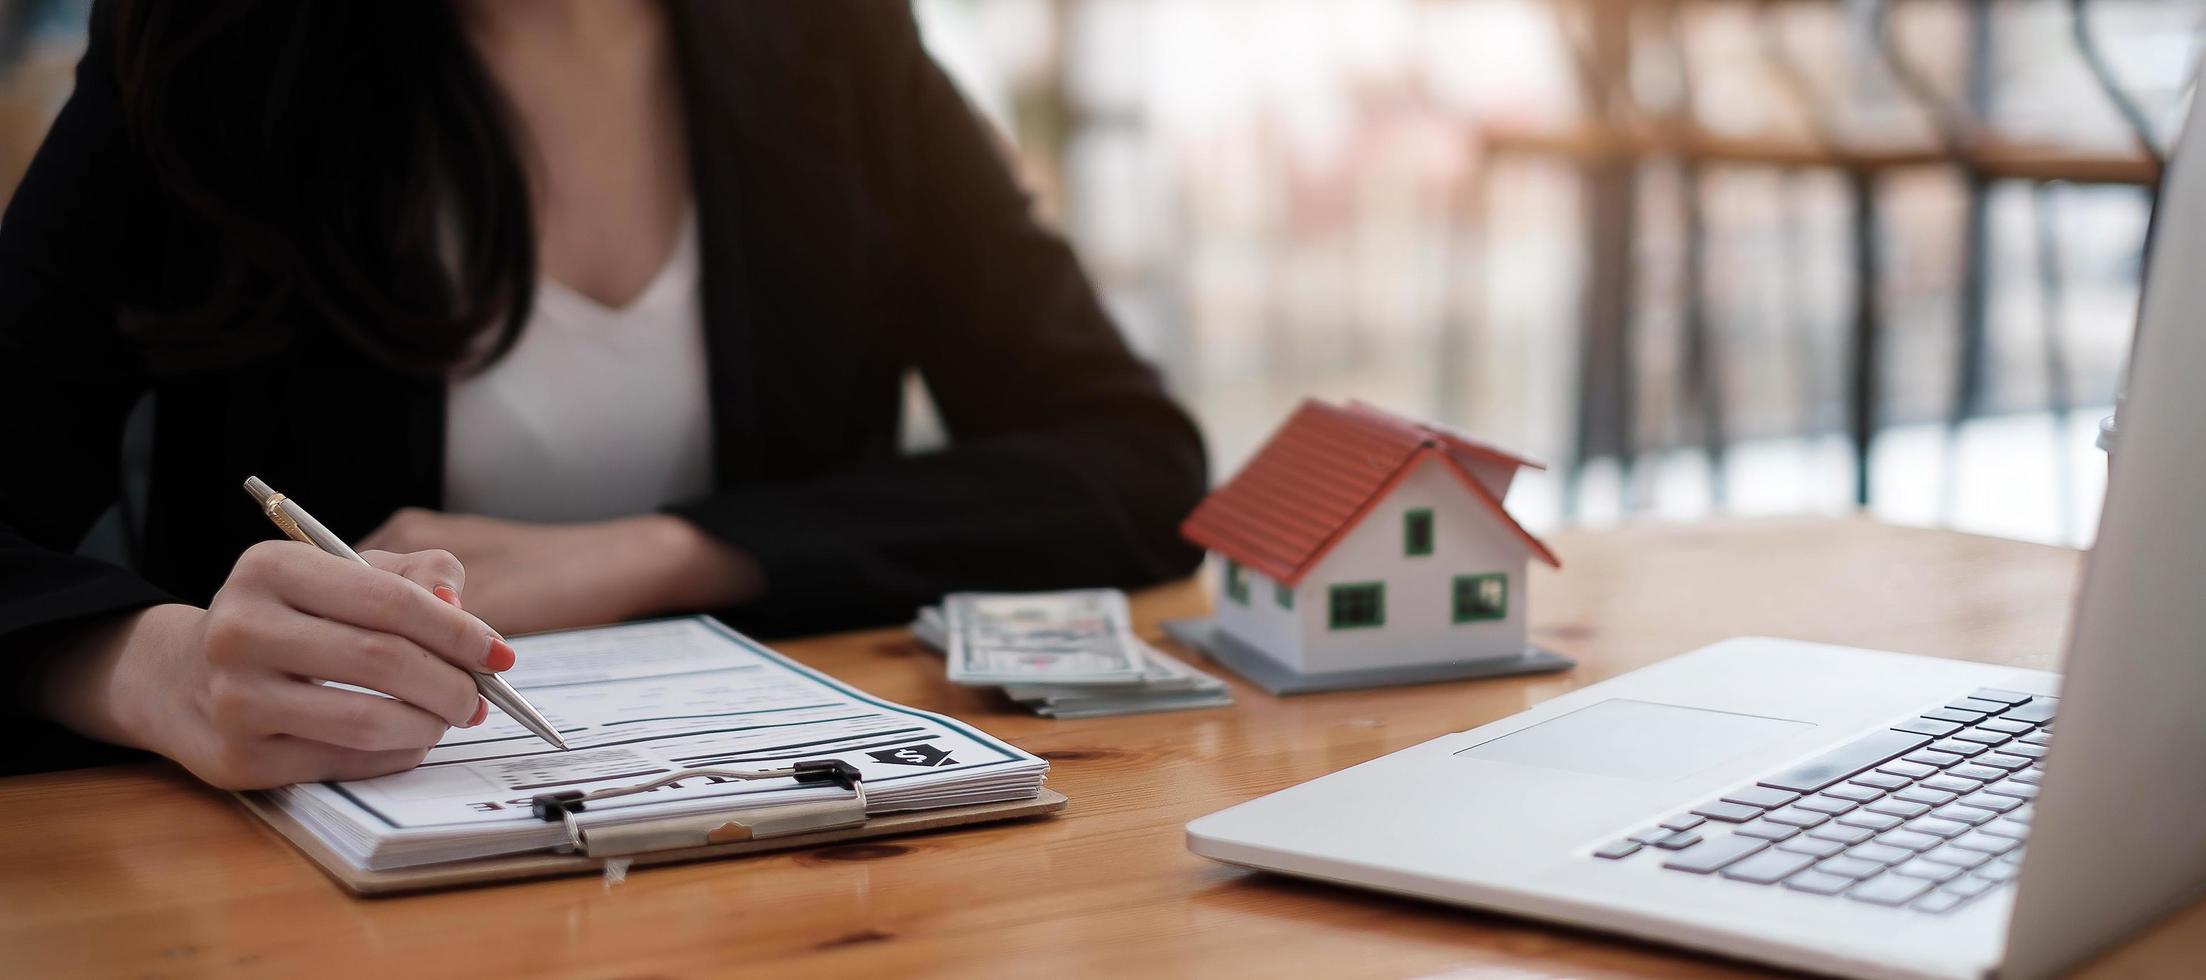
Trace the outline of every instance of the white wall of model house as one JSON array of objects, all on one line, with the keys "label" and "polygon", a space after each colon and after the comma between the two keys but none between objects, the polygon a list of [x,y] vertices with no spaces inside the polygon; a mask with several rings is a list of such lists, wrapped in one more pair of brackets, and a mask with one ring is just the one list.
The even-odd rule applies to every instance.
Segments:
[{"label": "white wall of model house", "polygon": [[[1291,609],[1281,603],[1274,581],[1244,567],[1246,602],[1236,601],[1221,578],[1216,625],[1301,673],[1323,673],[1520,656],[1525,648],[1525,573],[1530,550],[1511,528],[1477,500],[1441,460],[1428,456],[1328,552],[1293,591]],[[1384,583],[1384,620],[1382,625],[1334,629],[1329,622],[1332,586],[1368,582]],[[1505,612],[1500,618],[1456,622],[1454,599],[1456,577],[1498,573],[1506,576]],[[1431,553],[1410,556],[1405,549],[1405,515],[1419,509],[1433,513]],[[1501,474],[1475,471],[1485,485],[1506,489]],[[1219,575],[1229,574],[1231,563],[1219,561]]]}]

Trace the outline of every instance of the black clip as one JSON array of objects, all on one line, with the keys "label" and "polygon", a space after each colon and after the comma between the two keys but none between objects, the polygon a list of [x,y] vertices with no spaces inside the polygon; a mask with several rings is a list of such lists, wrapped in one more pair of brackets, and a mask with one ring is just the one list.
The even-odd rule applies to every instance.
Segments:
[{"label": "black clip", "polygon": [[537,795],[531,798],[531,811],[539,819],[546,822],[560,822],[566,814],[579,812],[585,809],[584,798],[586,794],[581,791],[564,791]]},{"label": "black clip", "polygon": [[863,778],[861,771],[848,762],[840,760],[812,760],[796,762],[792,767],[795,780],[800,784],[812,784],[824,782],[832,782],[847,790],[854,790],[858,782]]}]

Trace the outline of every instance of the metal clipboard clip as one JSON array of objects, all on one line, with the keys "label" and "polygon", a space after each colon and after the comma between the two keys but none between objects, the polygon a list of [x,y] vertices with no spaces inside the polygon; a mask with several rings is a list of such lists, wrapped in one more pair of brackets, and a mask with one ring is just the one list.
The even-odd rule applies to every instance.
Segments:
[{"label": "metal clipboard clip", "polygon": [[[593,858],[619,857],[651,852],[764,839],[860,826],[867,822],[867,797],[862,775],[855,766],[840,760],[808,760],[775,770],[695,769],[628,786],[589,791],[564,791],[533,796],[530,809],[540,820],[563,823],[570,842],[561,849]],[[799,784],[836,784],[851,792],[849,798],[673,816],[583,828],[573,817],[591,802],[653,790],[684,780],[704,777],[745,780],[791,777]]]}]

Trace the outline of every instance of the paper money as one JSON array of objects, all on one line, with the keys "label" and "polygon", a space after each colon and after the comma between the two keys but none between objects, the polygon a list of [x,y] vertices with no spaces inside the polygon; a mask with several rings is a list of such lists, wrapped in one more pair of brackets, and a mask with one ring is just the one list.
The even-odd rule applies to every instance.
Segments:
[{"label": "paper money", "polygon": [[947,640],[947,668],[950,681],[970,686],[1039,683],[1071,685],[1103,685],[1139,682],[1144,676],[1144,647],[1133,635],[1130,616],[1123,594],[1113,590],[1080,590],[1063,592],[1013,594],[993,593],[955,593],[945,597],[943,617]]},{"label": "paper money", "polygon": [[1141,648],[1145,667],[1143,677],[1134,683],[1105,685],[1074,685],[1043,683],[1005,685],[1005,693],[1014,700],[1023,702],[1047,700],[1053,698],[1103,696],[1119,693],[1163,693],[1225,688],[1223,682],[1196,671],[1137,639],[1133,641]]},{"label": "paper money", "polygon": [[[1130,681],[1064,683],[1055,678],[1030,678],[1003,685],[1005,696],[1038,715],[1062,719],[1087,718],[1229,706],[1234,702],[1226,683],[1159,651],[1127,632],[1125,642],[1137,648],[1142,670],[1140,678]],[[947,652],[952,642],[946,614],[941,607],[923,607],[910,627],[916,639],[939,652]],[[1115,604],[1123,605],[1123,595],[1113,590],[1093,590],[1115,598]],[[1109,598],[1093,605],[1104,607],[1114,604]]]}]

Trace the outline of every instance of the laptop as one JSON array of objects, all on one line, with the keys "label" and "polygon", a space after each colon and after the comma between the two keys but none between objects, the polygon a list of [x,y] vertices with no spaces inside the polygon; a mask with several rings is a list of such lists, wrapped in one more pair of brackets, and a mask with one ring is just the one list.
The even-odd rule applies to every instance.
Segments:
[{"label": "laptop", "polygon": [[2105,509],[2068,636],[2063,674],[1764,638],[1738,638],[1572,692],[1500,721],[1454,734],[1192,821],[1186,829],[1194,853],[1236,865],[1601,930],[1814,972],[1875,978],[2035,978],[2058,974],[2197,898],[2206,880],[2206,444],[2206,202],[2206,99],[2199,99],[2166,180]]}]

